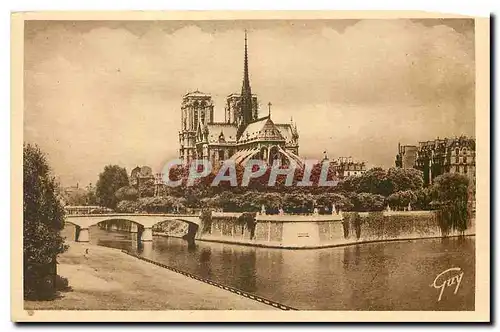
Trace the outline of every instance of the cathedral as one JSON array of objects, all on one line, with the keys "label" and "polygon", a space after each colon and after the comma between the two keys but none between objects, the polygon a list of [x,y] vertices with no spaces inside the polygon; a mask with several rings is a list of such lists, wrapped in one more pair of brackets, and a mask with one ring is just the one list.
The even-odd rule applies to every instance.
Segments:
[{"label": "cathedral", "polygon": [[268,103],[268,111],[266,116],[259,117],[259,105],[257,96],[251,92],[248,64],[247,36],[245,31],[244,58],[244,67],[241,94],[234,93],[227,96],[225,106],[225,122],[214,122],[214,105],[210,95],[199,91],[187,93],[183,98],[181,108],[181,129],[179,133],[180,159],[186,162],[196,159],[208,160],[214,165],[229,159],[240,165],[245,165],[249,160],[260,159],[271,165],[277,161],[284,165],[293,162],[300,165],[302,161],[298,155],[299,145],[298,141],[299,137],[297,127],[292,120],[288,123],[275,123],[271,117],[271,103]]}]

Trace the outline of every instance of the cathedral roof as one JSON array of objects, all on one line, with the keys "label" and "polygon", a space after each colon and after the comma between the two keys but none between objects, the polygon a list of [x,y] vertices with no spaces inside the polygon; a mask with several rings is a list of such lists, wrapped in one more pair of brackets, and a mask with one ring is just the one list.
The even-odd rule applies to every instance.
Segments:
[{"label": "cathedral roof", "polygon": [[257,138],[269,140],[284,140],[284,138],[277,127],[274,123],[269,116],[267,116],[256,120],[248,124],[240,138],[240,140],[257,139]]},{"label": "cathedral roof", "polygon": [[219,142],[219,138],[222,132],[225,142],[236,141],[237,126],[235,124],[225,123],[211,123],[206,125],[206,127],[208,130],[208,142],[210,143]]},{"label": "cathedral roof", "polygon": [[293,140],[294,133],[294,129],[293,129],[291,124],[275,124],[275,125],[279,130],[286,142],[289,142]]},{"label": "cathedral roof", "polygon": [[196,91],[189,92],[184,95],[184,97],[190,96],[193,97],[210,97],[210,94],[204,93],[200,91],[196,90]]}]

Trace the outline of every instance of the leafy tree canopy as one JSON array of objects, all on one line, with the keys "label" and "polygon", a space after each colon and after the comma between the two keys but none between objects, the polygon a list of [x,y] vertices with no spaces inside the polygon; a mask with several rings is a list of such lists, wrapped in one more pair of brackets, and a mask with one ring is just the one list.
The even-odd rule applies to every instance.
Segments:
[{"label": "leafy tree canopy", "polygon": [[118,200],[115,195],[116,191],[121,188],[129,185],[129,181],[126,169],[115,165],[106,165],[103,172],[99,174],[99,179],[96,185],[96,194],[99,204],[106,207],[114,209],[118,202]]},{"label": "leafy tree canopy", "polygon": [[50,173],[50,169],[45,156],[37,146],[26,144],[23,150],[23,247],[24,279],[24,293],[26,298],[51,296],[49,295],[54,290],[51,277],[55,277],[55,257],[66,249],[63,239],[60,235],[60,231],[64,226],[64,211],[60,201],[56,194],[56,184],[54,178]]}]

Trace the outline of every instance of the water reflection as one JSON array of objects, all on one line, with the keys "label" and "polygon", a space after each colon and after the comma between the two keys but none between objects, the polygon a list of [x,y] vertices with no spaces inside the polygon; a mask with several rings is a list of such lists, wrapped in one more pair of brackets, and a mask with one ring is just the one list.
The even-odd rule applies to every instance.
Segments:
[{"label": "water reflection", "polygon": [[[137,243],[136,234],[99,231],[90,237],[98,244],[123,249],[137,251],[140,255],[195,274],[302,309],[333,310],[474,310],[475,241],[473,237],[379,243],[315,250],[289,250],[251,247],[198,241],[195,248],[188,248],[186,241],[176,238],[155,237],[153,242]],[[465,272],[458,294],[445,293],[441,301],[437,301],[438,291],[429,286],[439,272],[458,265]]]}]

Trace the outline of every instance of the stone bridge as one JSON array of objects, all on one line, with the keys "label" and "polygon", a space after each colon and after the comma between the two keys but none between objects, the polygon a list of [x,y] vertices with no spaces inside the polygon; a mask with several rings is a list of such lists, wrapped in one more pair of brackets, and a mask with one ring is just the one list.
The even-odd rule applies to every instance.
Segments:
[{"label": "stone bridge", "polygon": [[189,224],[189,233],[192,234],[193,238],[201,222],[199,215],[163,214],[125,214],[116,213],[112,214],[95,214],[67,215],[65,218],[65,223],[73,224],[76,228],[75,241],[82,242],[88,242],[90,238],[89,227],[96,225],[102,222],[117,220],[125,220],[137,225],[138,234],[141,241],[152,241],[153,237],[152,228],[155,224],[171,220],[176,220],[185,222]]}]

